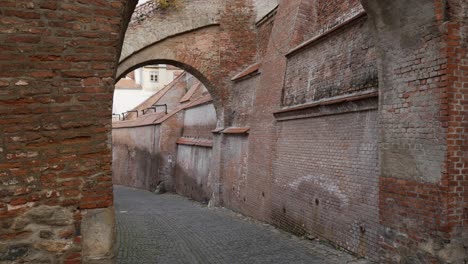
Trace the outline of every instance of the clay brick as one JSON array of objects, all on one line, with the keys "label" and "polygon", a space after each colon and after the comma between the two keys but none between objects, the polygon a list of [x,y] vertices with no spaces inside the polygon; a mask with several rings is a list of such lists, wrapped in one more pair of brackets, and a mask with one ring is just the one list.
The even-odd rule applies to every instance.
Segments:
[{"label": "clay brick", "polygon": [[12,16],[25,19],[39,19],[40,17],[40,13],[35,12],[31,11],[10,10],[5,10],[4,13],[5,16]]}]

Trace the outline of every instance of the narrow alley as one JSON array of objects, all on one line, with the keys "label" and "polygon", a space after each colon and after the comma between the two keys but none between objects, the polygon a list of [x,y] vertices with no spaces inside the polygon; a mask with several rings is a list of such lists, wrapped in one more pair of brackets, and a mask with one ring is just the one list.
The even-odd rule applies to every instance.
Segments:
[{"label": "narrow alley", "polygon": [[117,222],[118,246],[118,264],[192,263],[230,263],[305,263],[310,264],[333,263],[368,263],[362,260],[357,260],[344,252],[336,250],[327,245],[316,241],[304,240],[277,230],[271,227],[242,217],[228,210],[220,208],[209,208],[180,196],[170,194],[156,195],[149,192],[121,186],[114,186]]}]

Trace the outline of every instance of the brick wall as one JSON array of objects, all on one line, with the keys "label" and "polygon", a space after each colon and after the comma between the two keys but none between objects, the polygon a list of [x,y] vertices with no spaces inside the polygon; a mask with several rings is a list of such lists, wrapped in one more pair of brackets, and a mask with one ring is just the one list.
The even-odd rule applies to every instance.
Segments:
[{"label": "brick wall", "polygon": [[348,1],[340,0],[333,0],[329,1],[325,0],[302,0],[298,8],[294,29],[291,33],[293,33],[292,42],[293,45],[297,45],[319,34],[340,24],[348,18],[363,10],[362,6],[358,0],[352,0]]},{"label": "brick wall", "polygon": [[[380,196],[380,218],[385,231],[382,237],[382,245],[384,261],[422,263],[462,263],[467,260],[466,245],[463,241],[463,204],[464,178],[459,176],[463,167],[463,140],[460,115],[464,106],[460,100],[463,96],[459,75],[464,68],[459,65],[466,56],[462,49],[457,49],[460,44],[460,20],[452,12],[460,8],[456,1],[417,1],[405,2],[395,1],[390,4],[364,2],[375,27],[376,41],[379,52],[381,101],[380,106],[381,137],[380,141],[381,163]],[[409,18],[412,23],[402,23]]]},{"label": "brick wall", "polygon": [[328,34],[310,43],[302,49],[295,52],[289,56],[282,102],[283,106],[292,106],[327,99],[334,97],[378,88],[378,77],[375,52],[372,37],[369,31],[365,16],[341,29],[331,34]]},{"label": "brick wall", "polygon": [[[379,221],[378,214],[378,165],[377,110],[326,116],[319,116],[306,119],[292,119],[278,123],[278,135],[276,155],[273,168],[272,201],[272,222],[281,228],[300,235],[308,234],[331,241],[359,255],[376,258],[378,250]],[[375,99],[372,106],[378,107]]]},{"label": "brick wall", "polygon": [[233,113],[231,118],[229,118],[230,122],[229,126],[241,127],[250,126],[250,119],[252,115],[254,106],[253,106],[255,99],[255,90],[259,83],[259,79],[257,75],[253,77],[236,83],[234,88],[232,92],[232,109]]},{"label": "brick wall", "polygon": [[[317,3],[310,1],[283,1],[275,17],[270,40],[264,56],[258,79],[250,84],[256,84],[252,115],[248,118],[251,132],[248,138],[247,173],[234,172],[231,176],[226,169],[223,180],[223,194],[226,198],[224,202],[229,207],[300,235],[308,234],[331,241],[360,255],[375,259],[379,258],[379,236],[380,232],[378,193],[378,142],[377,133],[378,121],[377,102],[375,97],[365,102],[340,103],[334,101],[328,106],[321,107],[317,105],[304,106],[307,110],[283,114],[274,118],[273,114],[282,108],[283,94],[306,90],[310,86],[315,90],[323,89],[324,93],[316,98],[310,96],[283,105],[291,106],[345,97],[357,92],[375,91],[377,84],[375,53],[365,17],[359,18],[337,30],[332,31],[363,9],[359,6],[340,16],[324,22],[302,21],[303,16],[294,17],[295,12],[306,12],[305,7],[317,8]],[[306,34],[298,29],[299,24],[311,31]],[[293,33],[301,34],[300,40],[291,37]],[[301,41],[309,41],[306,45],[296,48]],[[241,81],[236,87],[244,85]]]},{"label": "brick wall", "polygon": [[248,180],[249,174],[247,173],[248,149],[249,142],[247,135],[224,135],[223,142],[224,155],[228,157],[223,164],[222,168],[223,172],[222,186],[223,186],[222,196],[223,206],[238,212],[245,212],[244,208],[246,204],[250,204],[251,201],[247,201],[247,191],[253,187],[261,194],[257,197],[265,197],[261,195],[262,192],[258,186],[248,186]]},{"label": "brick wall", "polygon": [[[257,28],[258,30],[257,41],[258,59],[259,61],[263,59],[266,53],[268,46],[268,44],[270,40],[271,32],[273,28],[274,23],[274,19],[273,18],[269,18],[264,21],[262,21],[260,25],[259,24]],[[273,16],[274,18],[274,14],[272,14]]]},{"label": "brick wall", "polygon": [[[446,227],[450,233],[451,240],[462,241],[465,250],[468,248],[468,179],[467,160],[468,162],[467,123],[464,117],[467,113],[468,80],[466,77],[468,73],[468,2],[456,0],[454,1],[448,1],[449,11],[449,17],[451,21],[447,26],[444,37],[448,59],[447,63],[448,85],[449,104],[448,108],[449,114],[447,138],[448,151],[446,162],[447,162],[448,174],[444,180],[448,180],[448,187],[449,196],[446,207],[446,217],[447,215]],[[465,252],[465,263],[468,258],[468,253]],[[443,10],[438,10],[439,16]],[[442,5],[437,7],[441,9]]]}]

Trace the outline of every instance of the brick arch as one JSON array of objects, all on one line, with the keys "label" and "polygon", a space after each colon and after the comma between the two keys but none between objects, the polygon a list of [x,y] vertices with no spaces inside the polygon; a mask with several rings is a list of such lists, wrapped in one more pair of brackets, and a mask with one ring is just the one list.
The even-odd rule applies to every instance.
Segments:
[{"label": "brick arch", "polygon": [[153,43],[128,57],[119,63],[117,70],[117,80],[130,71],[145,65],[159,61],[165,61],[186,70],[205,83],[207,89],[215,95],[215,87],[217,83],[215,76],[217,72],[216,70],[220,67],[218,54],[219,50],[219,27],[214,26],[202,28],[189,33],[186,33],[171,37],[159,42]]},{"label": "brick arch", "polygon": [[212,86],[211,81],[205,77],[202,73],[192,66],[181,62],[167,59],[153,59],[145,61],[144,61],[131,67],[127,69],[116,77],[116,82],[117,82],[126,75],[131,72],[139,68],[149,65],[166,64],[178,67],[179,68],[188,72],[199,80],[206,86]]},{"label": "brick arch", "polygon": [[169,61],[174,63],[191,73],[205,84],[213,99],[219,117],[225,116],[224,112],[229,111],[230,98],[233,84],[231,80],[237,73],[253,63],[256,57],[256,31],[252,26],[255,22],[256,17],[262,10],[259,5],[248,0],[229,2],[218,0],[182,0],[180,9],[163,11],[153,7],[154,3],[148,2],[136,9],[126,33],[116,74],[119,78],[126,72],[150,60]]},{"label": "brick arch", "polygon": [[217,112],[218,124],[222,124],[223,122],[222,117],[223,119],[223,107],[222,103],[219,99],[219,97],[216,97],[217,91],[211,79],[210,79],[203,73],[193,66],[182,62],[169,59],[158,59],[144,60],[144,56],[140,57],[137,57],[142,59],[142,62],[141,62],[123,70],[119,67],[118,76],[117,74],[116,82],[130,72],[137,69],[148,65],[165,64],[175,66],[189,73],[198,79],[207,89],[213,99],[213,105]]},{"label": "brick arch", "polygon": [[153,44],[180,34],[196,31],[201,28],[218,25],[220,24],[221,12],[224,6],[223,1],[217,0],[181,0],[180,6],[175,10],[160,10],[157,5],[153,1],[149,1],[144,4],[137,7],[133,15],[125,35],[125,37],[119,62],[124,62],[127,58]]},{"label": "brick arch", "polygon": [[[156,58],[179,62],[192,67],[204,75],[216,89],[219,100],[225,105],[229,100],[230,79],[239,71],[253,63],[256,51],[255,34],[252,28],[256,14],[250,0],[227,1],[205,0],[182,1],[190,5],[189,11],[179,10],[155,16],[157,23],[148,23],[127,25],[138,0],[48,1],[32,1],[20,3],[14,0],[5,0],[0,6],[1,22],[0,29],[0,110],[4,118],[0,122],[0,174],[2,187],[0,193],[0,218],[3,224],[0,229],[2,246],[1,259],[6,249],[8,261],[36,263],[42,261],[77,263],[95,260],[100,263],[112,256],[114,237],[113,201],[111,167],[111,151],[108,143],[110,138],[112,93],[120,54],[135,54],[154,43],[171,43],[184,52],[170,53]],[[191,43],[173,43],[189,35],[196,39],[195,32],[213,31],[218,23],[223,26],[223,30],[212,43],[218,43],[211,52],[201,54]],[[165,24],[166,35],[141,34],[138,45],[123,44],[125,32],[131,35],[134,29],[157,29]],[[39,227],[29,229],[26,224],[41,225],[50,231],[49,235],[61,239],[53,242],[43,240],[39,235]],[[210,66],[202,57],[206,55],[219,62]],[[184,19],[163,24],[180,14]],[[215,16],[205,13],[210,10],[209,4],[216,9]],[[206,39],[197,39],[198,43],[206,43]],[[133,51],[129,51],[128,47],[135,47]],[[96,240],[103,242],[97,245]],[[67,232],[62,232],[66,226]]]}]

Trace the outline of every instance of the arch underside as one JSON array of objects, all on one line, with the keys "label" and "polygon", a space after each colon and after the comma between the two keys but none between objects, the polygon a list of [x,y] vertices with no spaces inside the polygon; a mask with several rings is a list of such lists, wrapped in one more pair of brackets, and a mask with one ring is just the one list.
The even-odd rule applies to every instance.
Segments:
[{"label": "arch underside", "polygon": [[209,27],[205,27],[192,32],[179,34],[156,43],[142,49],[128,57],[119,64],[117,71],[117,80],[121,78],[131,71],[143,66],[151,64],[170,64],[178,67],[192,74],[204,84],[211,93],[215,90],[214,83],[212,79],[213,75],[219,67],[219,57],[218,53],[219,47],[218,35],[219,31],[219,27],[215,25]]}]

